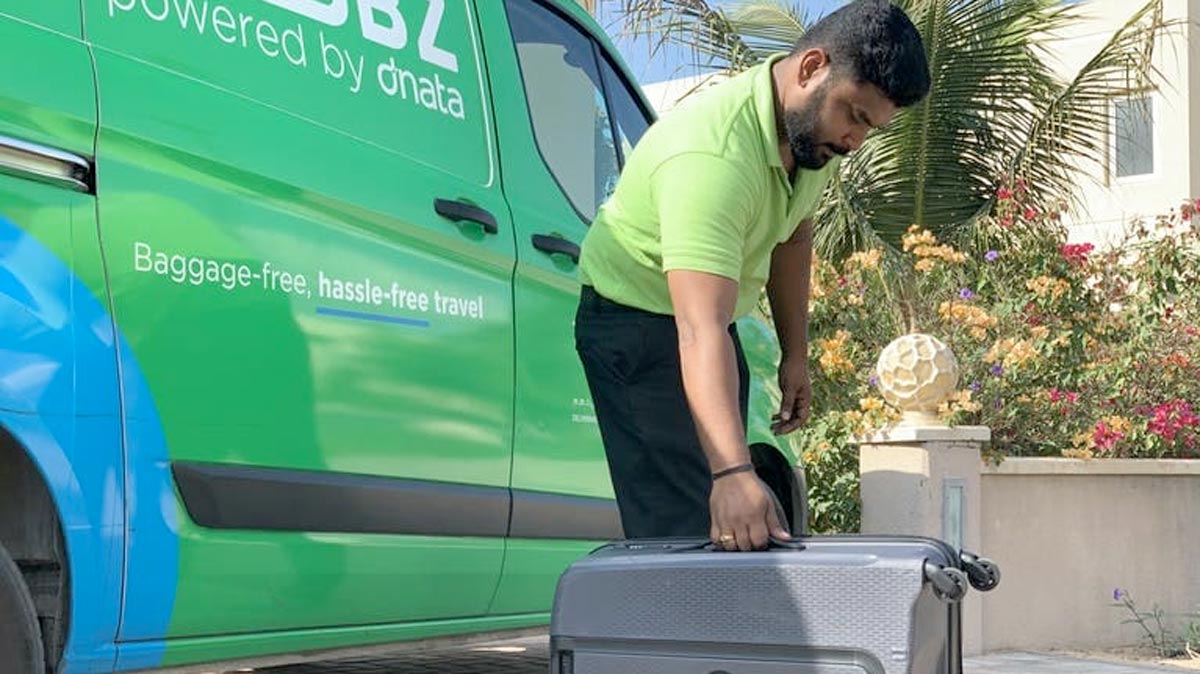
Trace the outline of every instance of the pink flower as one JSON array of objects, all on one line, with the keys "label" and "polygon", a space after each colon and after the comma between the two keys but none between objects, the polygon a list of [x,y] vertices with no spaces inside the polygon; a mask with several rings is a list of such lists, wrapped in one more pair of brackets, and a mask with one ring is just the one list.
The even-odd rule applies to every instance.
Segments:
[{"label": "pink flower", "polygon": [[1178,434],[1185,429],[1194,429],[1200,426],[1200,417],[1193,412],[1190,403],[1178,398],[1155,406],[1151,411],[1151,418],[1147,424],[1148,431],[1157,435],[1168,443],[1174,443]]},{"label": "pink flower", "polygon": [[1001,187],[997,189],[996,196],[998,200],[1003,201],[1007,201],[1013,199],[1013,194],[1012,190],[1005,186],[1001,186]]},{"label": "pink flower", "polygon": [[1098,448],[1104,450],[1110,450],[1121,440],[1126,436],[1123,433],[1112,428],[1104,421],[1098,421],[1093,436],[1093,440]]},{"label": "pink flower", "polygon": [[1080,394],[1079,392],[1065,391],[1058,388],[1053,388],[1048,390],[1049,401],[1058,403],[1064,401],[1069,404],[1074,404],[1078,403]]},{"label": "pink flower", "polygon": [[1035,207],[1031,206],[1026,206],[1023,212],[1023,216],[1026,221],[1031,221],[1037,218],[1039,212]]},{"label": "pink flower", "polygon": [[1089,243],[1081,244],[1064,244],[1059,247],[1060,255],[1070,264],[1074,266],[1079,266],[1086,263],[1089,255],[1094,249],[1093,245]]}]

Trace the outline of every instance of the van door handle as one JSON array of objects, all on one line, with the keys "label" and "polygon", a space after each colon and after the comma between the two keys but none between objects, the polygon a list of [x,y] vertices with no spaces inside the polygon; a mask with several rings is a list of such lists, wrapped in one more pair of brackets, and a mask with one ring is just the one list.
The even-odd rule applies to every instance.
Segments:
[{"label": "van door handle", "polygon": [[435,199],[434,207],[436,212],[443,217],[455,222],[468,221],[481,225],[484,231],[489,234],[497,234],[499,230],[497,222],[493,215],[487,210],[472,204],[453,200]]},{"label": "van door handle", "polygon": [[533,247],[549,254],[560,254],[567,255],[573,262],[578,263],[580,255],[580,247],[576,244],[562,237],[539,234],[534,234],[531,238]]}]

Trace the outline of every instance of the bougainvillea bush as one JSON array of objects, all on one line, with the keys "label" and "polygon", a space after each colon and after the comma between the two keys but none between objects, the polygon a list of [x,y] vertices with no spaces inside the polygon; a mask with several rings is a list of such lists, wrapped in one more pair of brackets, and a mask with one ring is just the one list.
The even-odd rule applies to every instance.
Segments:
[{"label": "bougainvillea bush", "polygon": [[1000,187],[992,214],[980,220],[968,239],[952,245],[915,224],[897,247],[860,251],[838,262],[815,260],[811,304],[810,353],[814,395],[812,422],[791,439],[805,463],[810,484],[814,528],[819,531],[852,530],[858,526],[857,461],[851,439],[897,419],[872,385],[877,354],[896,336],[912,330],[935,334],[954,350],[961,368],[960,388],[940,410],[947,423],[989,426],[993,436],[988,456],[1062,456],[1080,458],[1200,458],[1200,201],[1189,201],[1152,220],[1129,223],[1125,237],[1101,247],[1085,243],[1068,243],[1059,208],[1029,204],[1023,183]]}]

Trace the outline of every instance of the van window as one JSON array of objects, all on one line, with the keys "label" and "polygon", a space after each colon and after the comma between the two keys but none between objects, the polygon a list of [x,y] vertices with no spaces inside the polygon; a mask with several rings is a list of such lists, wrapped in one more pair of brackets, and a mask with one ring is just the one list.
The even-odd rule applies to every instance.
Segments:
[{"label": "van window", "polygon": [[589,37],[558,14],[530,0],[509,0],[506,4],[521,71],[535,139],[545,161],[568,199],[585,220],[592,221],[599,207],[615,187],[621,164],[617,145],[634,142],[641,132],[634,125],[615,130],[605,93],[605,82],[611,75],[602,79],[601,68],[608,65],[597,61],[597,48]]},{"label": "van window", "polygon": [[622,167],[625,159],[649,126],[649,120],[638,103],[636,98],[625,81],[607,59],[601,58],[600,65],[605,89],[610,105],[611,113],[617,132],[619,142],[618,146]]}]

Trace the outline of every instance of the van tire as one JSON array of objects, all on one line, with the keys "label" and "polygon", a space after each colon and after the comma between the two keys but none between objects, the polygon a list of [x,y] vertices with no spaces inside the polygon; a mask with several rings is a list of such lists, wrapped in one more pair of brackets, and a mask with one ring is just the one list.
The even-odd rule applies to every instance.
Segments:
[{"label": "van tire", "polygon": [[0,545],[0,652],[5,655],[4,674],[45,674],[44,648],[34,603],[19,569],[2,545]]}]

